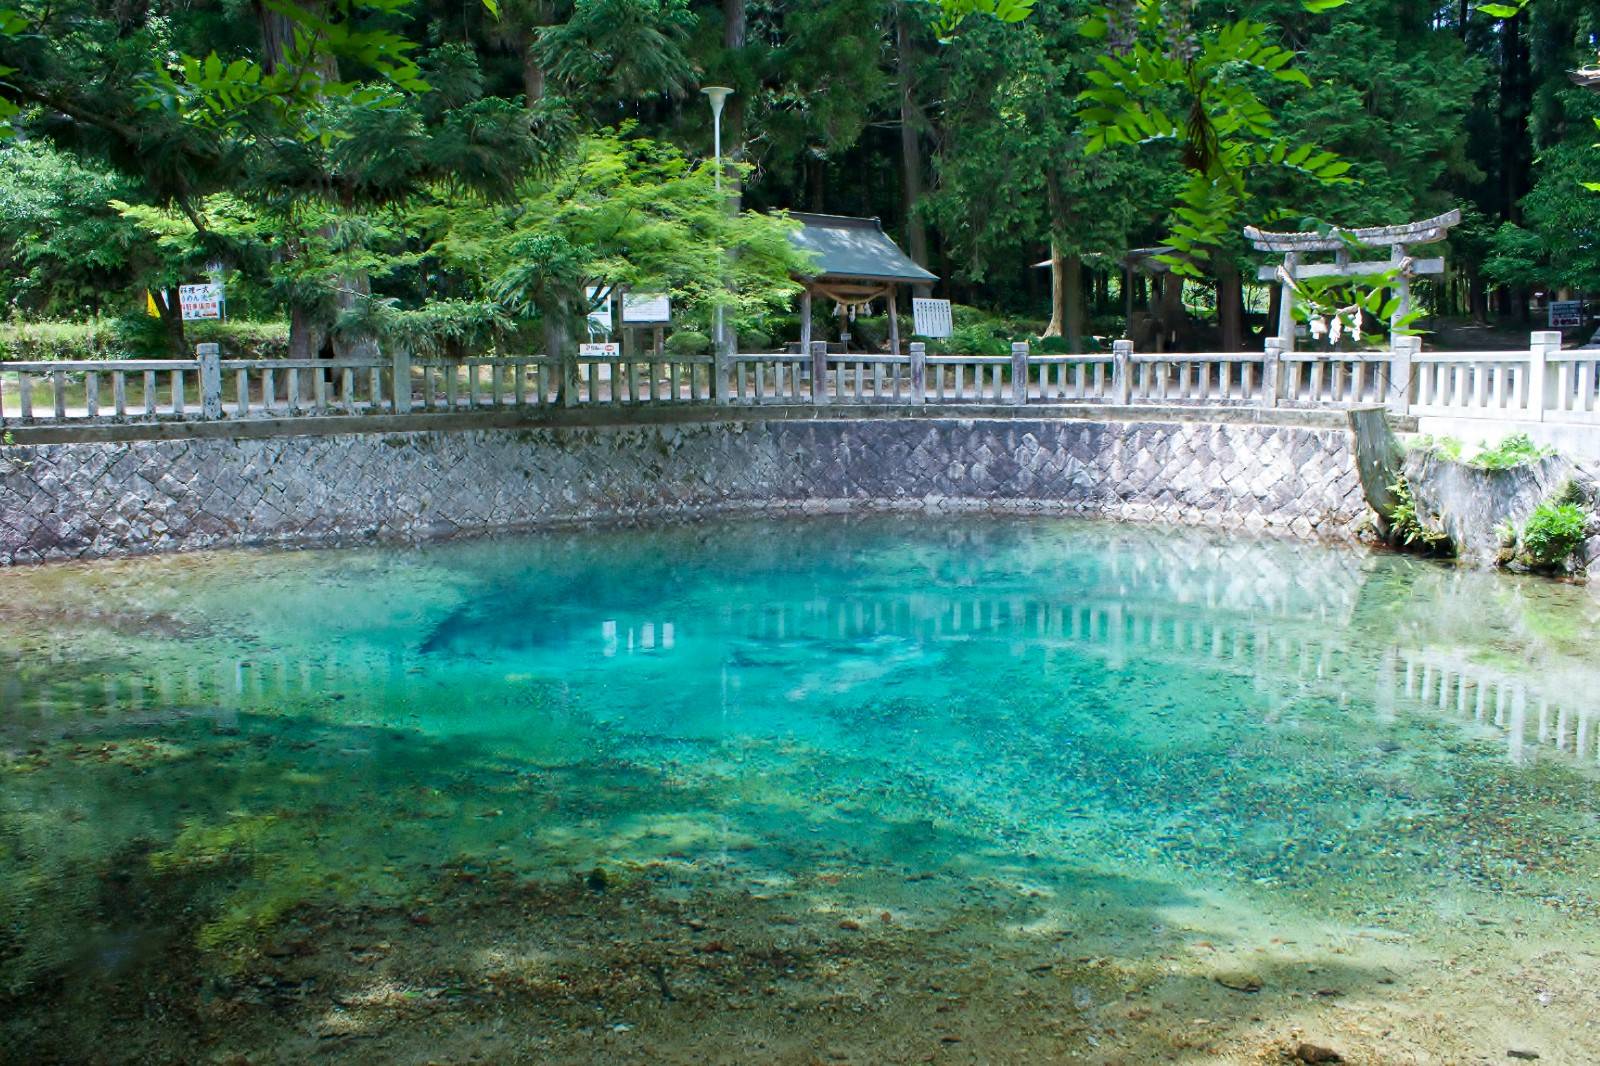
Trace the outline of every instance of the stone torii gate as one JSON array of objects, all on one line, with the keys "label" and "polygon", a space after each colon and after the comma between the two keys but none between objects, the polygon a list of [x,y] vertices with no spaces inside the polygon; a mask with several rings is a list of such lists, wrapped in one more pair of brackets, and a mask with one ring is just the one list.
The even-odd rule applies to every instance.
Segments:
[{"label": "stone torii gate", "polygon": [[[1293,282],[1312,277],[1374,277],[1397,271],[1399,306],[1390,323],[1392,331],[1410,310],[1410,280],[1417,275],[1443,274],[1443,258],[1413,259],[1409,247],[1444,240],[1450,229],[1462,220],[1458,209],[1435,217],[1402,225],[1313,232],[1275,233],[1247,225],[1243,233],[1256,250],[1284,255],[1280,266],[1262,266],[1258,272],[1258,280],[1281,282],[1278,335],[1285,351],[1294,349]],[[1350,261],[1351,249],[1388,247],[1391,255],[1387,261]],[[1329,252],[1336,256],[1333,263],[1308,263],[1301,261],[1304,254]]]}]

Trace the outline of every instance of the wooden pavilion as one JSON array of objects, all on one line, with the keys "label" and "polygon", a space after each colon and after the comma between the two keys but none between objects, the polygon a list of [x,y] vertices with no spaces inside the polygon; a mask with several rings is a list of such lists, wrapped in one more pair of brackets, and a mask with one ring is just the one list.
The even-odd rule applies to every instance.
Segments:
[{"label": "wooden pavilion", "polygon": [[815,266],[815,273],[795,279],[804,286],[801,302],[801,351],[808,351],[812,337],[812,308],[815,297],[834,300],[841,318],[841,334],[848,346],[850,310],[880,298],[887,299],[891,353],[900,354],[897,290],[901,284],[924,285],[938,281],[937,276],[918,265],[884,233],[879,219],[792,212],[788,216],[803,225],[791,238],[797,248],[809,254]]}]

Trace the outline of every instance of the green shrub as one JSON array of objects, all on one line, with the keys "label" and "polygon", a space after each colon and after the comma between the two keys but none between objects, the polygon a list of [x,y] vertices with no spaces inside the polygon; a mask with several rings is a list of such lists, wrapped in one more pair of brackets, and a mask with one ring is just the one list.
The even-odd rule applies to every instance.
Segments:
[{"label": "green shrub", "polygon": [[712,344],[711,339],[705,334],[694,330],[676,330],[666,338],[665,346],[668,351],[677,355],[700,355],[710,351]]},{"label": "green shrub", "polygon": [[1577,504],[1546,502],[1538,506],[1523,527],[1521,538],[1523,559],[1532,567],[1546,569],[1559,567],[1583,544],[1589,513]]},{"label": "green shrub", "polygon": [[741,351],[761,353],[774,351],[774,342],[772,336],[757,328],[753,328],[741,329],[738,333],[738,346]]},{"label": "green shrub", "polygon": [[996,332],[992,326],[984,325],[975,326],[957,326],[953,328],[951,336],[944,343],[945,348],[952,353],[960,355],[1002,355],[1009,354],[1010,344],[1006,334]]},{"label": "green shrub", "polygon": [[886,347],[889,334],[889,325],[887,316],[860,316],[850,324],[850,331],[855,342],[852,347],[868,349]]},{"label": "green shrub", "polygon": [[[11,361],[97,360],[163,357],[171,354],[161,321],[141,313],[115,319],[95,319],[83,322],[11,322],[0,325],[0,359]],[[224,358],[276,358],[288,355],[288,325],[284,322],[231,321],[187,322],[185,334],[190,345],[205,342],[221,343]]]},{"label": "green shrub", "polygon": [[1038,354],[1047,355],[1059,355],[1070,354],[1070,345],[1067,339],[1061,336],[1038,337],[1032,342],[1031,351]]}]

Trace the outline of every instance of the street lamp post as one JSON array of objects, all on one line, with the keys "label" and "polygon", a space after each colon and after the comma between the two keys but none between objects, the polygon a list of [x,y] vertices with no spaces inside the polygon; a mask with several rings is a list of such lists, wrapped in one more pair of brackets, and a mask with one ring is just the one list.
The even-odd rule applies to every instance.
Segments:
[{"label": "street lamp post", "polygon": [[[734,90],[724,86],[706,86],[701,90],[709,99],[712,108],[714,132],[714,186],[717,193],[721,194],[722,182],[721,133],[721,118],[726,99]],[[714,309],[714,342],[719,353],[723,350],[724,340],[724,308],[719,302]]]}]

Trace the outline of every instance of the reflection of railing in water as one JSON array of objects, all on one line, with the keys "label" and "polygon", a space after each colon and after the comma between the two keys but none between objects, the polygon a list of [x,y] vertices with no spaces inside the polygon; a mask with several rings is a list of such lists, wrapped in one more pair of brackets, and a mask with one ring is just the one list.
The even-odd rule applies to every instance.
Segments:
[{"label": "reflection of railing in water", "polygon": [[1505,733],[1510,757],[1518,763],[1528,758],[1530,745],[1542,745],[1568,755],[1580,763],[1600,763],[1600,729],[1596,728],[1600,704],[1584,702],[1572,692],[1553,697],[1543,686],[1469,661],[1459,653],[1401,651],[1386,662],[1390,671],[1383,681],[1419,704]]},{"label": "reflection of railing in water", "polygon": [[[1046,668],[1092,653],[1114,669],[1156,669],[1245,678],[1275,712],[1308,695],[1369,707],[1376,724],[1402,713],[1440,715],[1504,735],[1508,757],[1521,763],[1538,747],[1590,766],[1600,763],[1600,700],[1586,701],[1582,686],[1540,673],[1482,666],[1460,651],[1394,646],[1387,653],[1354,639],[1344,624],[1266,597],[1278,610],[1202,609],[1170,599],[1053,601],[1034,596],[963,596],[958,590],[896,597],[829,598],[821,595],[794,601],[715,608],[715,619],[622,617],[583,622],[561,640],[602,658],[682,653],[698,637],[713,654],[715,642],[863,641],[851,654],[867,660],[887,654],[869,638],[887,636],[923,643],[991,640],[1002,659],[1035,661]],[[391,715],[441,661],[411,648],[343,646],[261,652],[220,661],[116,673],[28,688],[11,679],[0,690],[0,708],[10,736],[86,735],[189,718],[211,720],[221,732],[235,729],[237,714],[320,707],[347,716]],[[765,668],[821,672],[826,665],[778,659]]]}]

